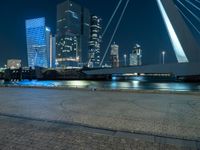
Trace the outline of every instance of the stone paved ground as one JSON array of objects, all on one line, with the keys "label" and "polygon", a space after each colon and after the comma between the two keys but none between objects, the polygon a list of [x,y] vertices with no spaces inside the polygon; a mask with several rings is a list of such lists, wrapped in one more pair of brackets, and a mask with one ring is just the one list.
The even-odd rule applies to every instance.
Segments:
[{"label": "stone paved ground", "polygon": [[[51,146],[53,150],[57,148],[51,143],[55,142],[55,145],[60,146],[58,149],[62,149],[62,146],[66,146],[65,149],[98,149],[100,147],[108,147],[108,149],[116,149],[116,144],[118,149],[124,149],[123,146],[132,144],[132,149],[160,149],[164,149],[170,146],[161,147],[167,142],[154,137],[149,141],[133,139],[129,138],[125,139],[125,144],[118,142],[124,138],[122,138],[109,135],[92,133],[86,133],[81,130],[72,131],[69,129],[54,123],[45,123],[45,120],[71,122],[89,125],[89,126],[124,131],[131,131],[141,132],[148,135],[150,134],[157,135],[191,139],[196,141],[200,141],[200,95],[162,94],[154,94],[119,92],[92,91],[76,90],[63,90],[24,88],[0,88],[0,137],[1,149],[10,149],[9,146],[19,146],[19,149],[27,148],[31,149],[31,145],[33,145],[32,149],[51,149],[46,146]],[[174,138],[170,143],[178,143],[182,146],[186,145],[195,149],[199,147],[197,142],[193,142],[185,144],[185,141],[177,142]],[[20,119],[24,117],[29,118],[35,118],[44,120],[40,122]],[[59,143],[59,137],[60,134],[64,136]],[[177,146],[168,148],[168,149],[181,148]],[[5,118],[5,117],[10,115],[17,117]],[[72,139],[71,144],[70,141],[65,139]],[[109,138],[112,142],[107,142]],[[28,143],[27,145],[23,145],[23,143]],[[83,143],[83,147],[79,145]],[[71,148],[67,148],[67,146],[71,146]]]},{"label": "stone paved ground", "polygon": [[177,140],[179,142],[165,142],[168,140],[160,138],[156,138],[152,136],[140,136],[123,134],[123,133],[119,134],[115,132],[109,131],[102,131],[98,129],[93,129],[60,123],[40,121],[29,119],[10,117],[4,116],[0,116],[0,149],[3,150],[197,150],[198,148],[195,142],[191,141],[187,141]]}]

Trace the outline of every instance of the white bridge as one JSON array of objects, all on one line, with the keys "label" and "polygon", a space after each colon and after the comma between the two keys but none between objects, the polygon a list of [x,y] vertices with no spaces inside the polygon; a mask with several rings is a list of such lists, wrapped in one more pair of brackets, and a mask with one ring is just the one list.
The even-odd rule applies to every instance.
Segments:
[{"label": "white bridge", "polygon": [[[88,70],[83,72],[89,75],[104,75],[119,74],[146,73],[150,73],[154,74],[159,73],[172,74],[176,76],[187,76],[200,75],[200,48],[196,40],[187,25],[185,19],[200,35],[200,31],[198,29],[176,5],[173,0],[156,0],[159,8],[167,29],[173,48],[175,54],[177,59],[177,63],[170,64],[166,64],[150,65],[130,67],[112,68],[100,68]],[[175,1],[182,6],[200,23],[200,18],[196,15],[186,6],[179,0]],[[185,0],[187,3],[199,11],[200,11],[199,7],[195,5],[194,1],[195,2],[200,4],[200,0]],[[128,4],[129,0],[127,0]]]}]

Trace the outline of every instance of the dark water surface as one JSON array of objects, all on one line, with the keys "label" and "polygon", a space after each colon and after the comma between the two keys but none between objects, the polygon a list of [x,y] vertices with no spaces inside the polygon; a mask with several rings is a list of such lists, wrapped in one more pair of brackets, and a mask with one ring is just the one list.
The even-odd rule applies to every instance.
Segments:
[{"label": "dark water surface", "polygon": [[23,86],[28,86],[33,87],[31,86],[51,87],[58,87],[77,88],[94,88],[115,89],[119,89],[138,90],[149,90],[168,91],[200,91],[200,83],[192,83],[178,82],[150,81],[129,80],[123,81],[88,81],[80,80],[60,81],[35,81],[37,80],[29,81],[28,80],[17,82],[5,82],[1,80],[0,83],[0,85],[5,85],[10,86],[8,85]]}]

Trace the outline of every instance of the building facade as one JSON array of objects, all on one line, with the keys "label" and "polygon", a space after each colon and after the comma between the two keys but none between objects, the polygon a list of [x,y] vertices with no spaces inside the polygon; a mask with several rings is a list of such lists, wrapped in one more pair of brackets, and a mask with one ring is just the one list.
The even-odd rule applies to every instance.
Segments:
[{"label": "building facade", "polygon": [[51,33],[50,38],[50,68],[55,68],[56,66],[56,36],[53,36]]},{"label": "building facade", "polygon": [[32,19],[26,20],[26,38],[27,44],[28,62],[28,66],[34,68],[35,68],[35,66],[41,67],[48,68],[50,63],[49,57],[50,53],[50,30],[47,26],[46,28],[45,19],[46,18],[35,18],[37,19]]},{"label": "building facade", "polygon": [[52,50],[51,47],[52,49],[51,36],[52,36],[51,29],[50,28],[46,26],[46,44],[47,58],[47,68],[51,68],[51,64],[52,62],[51,58],[52,54]]},{"label": "building facade", "polygon": [[56,62],[58,67],[74,67],[83,66],[84,63],[87,63],[88,59],[88,44],[90,32],[90,14],[89,10],[70,0],[69,0],[57,5],[57,28],[56,49]]},{"label": "building facade", "polygon": [[92,67],[91,68],[95,67],[99,67],[100,65],[101,58],[100,57],[101,40],[101,29],[102,31],[101,23],[101,19],[98,17],[93,15],[92,17],[91,15],[91,21],[90,34],[89,51],[89,60],[88,67]]},{"label": "building facade", "polygon": [[138,44],[136,44],[133,49],[132,53],[130,55],[130,66],[138,66],[142,65],[142,53],[141,46]]},{"label": "building facade", "polygon": [[119,67],[119,46],[118,45],[114,43],[114,44],[111,45],[111,61],[112,67],[117,68],[115,67]]},{"label": "building facade", "polygon": [[17,69],[21,68],[21,63],[22,61],[18,59],[10,59],[8,60],[7,61],[7,68],[13,69]]}]

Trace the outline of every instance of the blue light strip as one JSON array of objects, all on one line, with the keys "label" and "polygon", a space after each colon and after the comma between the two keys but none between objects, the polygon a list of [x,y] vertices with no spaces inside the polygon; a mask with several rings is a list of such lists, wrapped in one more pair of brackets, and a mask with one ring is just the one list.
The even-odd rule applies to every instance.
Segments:
[{"label": "blue light strip", "polygon": [[168,33],[170,37],[171,42],[175,52],[176,57],[178,61],[178,63],[187,63],[189,62],[187,57],[186,56],[186,55],[180,42],[172,25],[169,18],[161,1],[162,0],[157,0],[158,5],[160,10],[166,26],[168,31]]}]

